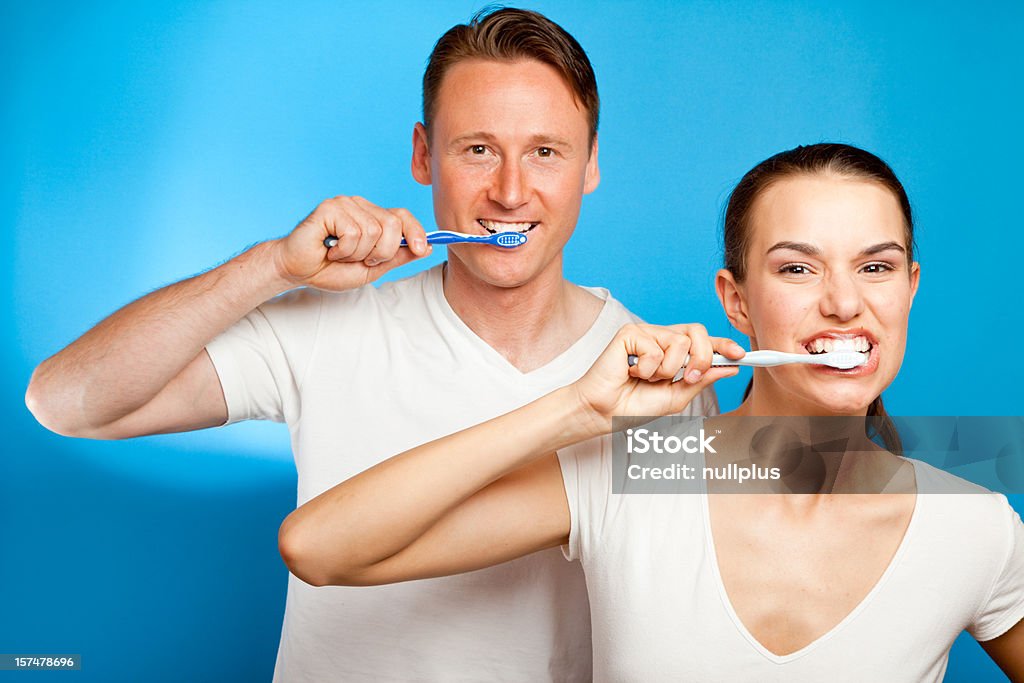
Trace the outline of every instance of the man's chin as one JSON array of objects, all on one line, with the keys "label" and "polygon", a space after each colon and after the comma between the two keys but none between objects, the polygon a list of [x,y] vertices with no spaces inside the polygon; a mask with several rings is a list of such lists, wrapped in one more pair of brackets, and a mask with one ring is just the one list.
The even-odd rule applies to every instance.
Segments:
[{"label": "man's chin", "polygon": [[[546,269],[527,258],[508,258],[511,254],[504,253],[485,254],[479,253],[467,258],[460,258],[459,254],[449,249],[449,267],[456,269],[460,280],[470,279],[492,287],[507,289],[513,289],[527,285],[541,277]],[[464,248],[481,249],[472,245],[463,245]],[[549,264],[549,268],[555,264]]]}]

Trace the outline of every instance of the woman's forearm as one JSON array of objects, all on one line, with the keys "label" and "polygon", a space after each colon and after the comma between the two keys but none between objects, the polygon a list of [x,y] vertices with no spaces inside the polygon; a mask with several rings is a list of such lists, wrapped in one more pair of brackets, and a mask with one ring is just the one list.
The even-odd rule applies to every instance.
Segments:
[{"label": "woman's forearm", "polygon": [[313,585],[360,583],[360,576],[376,564],[391,557],[410,546],[442,518],[480,490],[509,473],[546,454],[599,433],[604,422],[590,418],[573,385],[558,390],[506,415],[402,453],[332,488],[290,514],[281,527],[280,550],[293,574]]}]

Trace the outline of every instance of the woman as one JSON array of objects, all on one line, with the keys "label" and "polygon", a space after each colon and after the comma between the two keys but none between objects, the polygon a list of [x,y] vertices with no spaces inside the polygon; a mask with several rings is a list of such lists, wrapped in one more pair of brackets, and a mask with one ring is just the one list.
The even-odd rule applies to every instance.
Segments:
[{"label": "woman", "polygon": [[[602,457],[579,458],[572,444],[611,432],[613,416],[667,415],[678,412],[707,384],[736,373],[732,368],[709,368],[712,349],[735,359],[742,354],[733,342],[707,336],[700,326],[627,326],[581,380],[511,413],[397,456],[328,491],[288,516],[281,528],[280,549],[293,574],[313,584],[370,585],[470,571],[561,544],[584,565],[591,603],[597,680],[810,680],[940,681],[950,645],[966,627],[1013,680],[1024,680],[1024,527],[1003,497],[984,492],[927,465],[898,457],[898,436],[883,428],[884,451],[866,437],[863,416],[884,416],[880,395],[897,374],[904,352],[909,311],[918,283],[910,208],[904,190],[886,164],[867,152],[843,145],[813,145],[778,154],[747,173],[730,198],[726,219],[726,268],[717,274],[717,291],[731,323],[750,338],[750,347],[811,354],[837,347],[864,351],[868,362],[848,371],[807,364],[756,369],[749,395],[735,412],[700,425],[716,437],[718,464],[751,460],[753,450],[766,453],[759,464],[793,473],[791,453],[757,441],[764,433],[750,416],[861,416],[853,431],[849,421],[827,422],[844,441],[843,458],[821,461],[811,477],[812,488],[793,488],[793,479],[758,479],[742,490],[752,495],[714,495],[728,486],[713,480],[702,484],[710,495],[612,495],[613,461],[610,437],[603,437]],[[853,495],[753,495],[782,490],[849,492]],[[697,383],[669,382],[690,353],[686,376]],[[927,490],[964,491],[961,495],[924,495]]]}]

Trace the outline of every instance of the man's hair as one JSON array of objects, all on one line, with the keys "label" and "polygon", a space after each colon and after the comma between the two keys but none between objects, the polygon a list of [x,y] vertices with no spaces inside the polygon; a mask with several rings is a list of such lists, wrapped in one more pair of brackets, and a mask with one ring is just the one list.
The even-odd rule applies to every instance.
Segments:
[{"label": "man's hair", "polygon": [[437,98],[444,75],[454,64],[467,59],[480,59],[508,62],[532,59],[551,66],[560,74],[570,88],[578,105],[582,107],[588,118],[591,145],[596,137],[599,114],[599,100],[595,76],[590,61],[577,41],[561,27],[537,12],[519,9],[486,7],[479,12],[468,23],[453,26],[437,42],[430,56],[423,78],[423,123],[429,133],[436,112]]}]

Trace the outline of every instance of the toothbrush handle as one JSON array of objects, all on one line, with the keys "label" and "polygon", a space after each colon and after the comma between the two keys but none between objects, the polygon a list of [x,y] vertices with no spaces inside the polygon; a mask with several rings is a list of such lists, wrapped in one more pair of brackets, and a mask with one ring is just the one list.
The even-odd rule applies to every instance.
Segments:
[{"label": "toothbrush handle", "polygon": [[[735,360],[730,359],[720,354],[713,354],[712,367],[739,366],[762,367],[769,367],[791,363],[810,362],[817,362],[809,357],[799,355],[768,350],[749,351],[742,358]],[[679,371],[673,378],[673,383],[683,378],[685,368],[690,362],[689,353],[685,358]],[[638,356],[631,354],[628,357],[628,364],[633,367],[638,361]]]},{"label": "toothbrush handle", "polygon": [[[744,365],[745,364],[746,357],[739,360],[733,360],[719,354],[713,354],[712,362],[712,366],[727,366]],[[628,357],[628,362],[629,366],[634,366],[638,361],[638,356],[631,354]],[[683,362],[684,368],[688,363],[689,365],[690,357],[688,353]],[[749,356],[752,352],[748,352]]]},{"label": "toothbrush handle", "polygon": [[[427,244],[477,243],[490,243],[492,235],[472,235],[442,230],[426,233]],[[337,237],[332,235],[324,239],[323,243],[326,248],[330,248],[336,245],[338,241]],[[403,247],[408,247],[407,241],[403,238],[399,244]]]},{"label": "toothbrush handle", "polygon": [[[470,235],[449,231],[440,230],[432,232],[426,234],[428,244],[448,244],[468,242],[484,242],[488,241],[490,236],[480,236]],[[400,246],[408,246],[404,237],[401,241]]]}]

